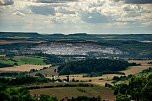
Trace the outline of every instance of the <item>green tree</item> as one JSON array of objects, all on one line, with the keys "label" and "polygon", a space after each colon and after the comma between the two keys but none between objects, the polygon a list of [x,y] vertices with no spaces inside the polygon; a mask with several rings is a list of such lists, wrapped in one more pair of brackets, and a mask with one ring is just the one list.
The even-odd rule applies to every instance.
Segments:
[{"label": "green tree", "polygon": [[31,96],[28,90],[27,90],[23,88],[17,89],[19,88],[14,88],[10,87],[12,88],[8,88],[5,90],[0,92],[0,95],[1,101],[34,101],[34,97]]},{"label": "green tree", "polygon": [[34,76],[38,76],[44,78],[44,75],[40,73],[38,73]]},{"label": "green tree", "polygon": [[39,101],[58,101],[56,97],[52,97],[48,95],[42,95],[41,94],[40,99]]},{"label": "green tree", "polygon": [[116,101],[130,101],[130,97],[126,96],[127,95],[118,94],[116,97]]},{"label": "green tree", "polygon": [[152,95],[152,74],[148,75],[147,77],[147,75],[137,76],[133,76],[130,81],[129,84],[129,90],[131,95],[134,100],[140,101],[140,100],[144,101],[148,101],[152,100],[150,99]]}]

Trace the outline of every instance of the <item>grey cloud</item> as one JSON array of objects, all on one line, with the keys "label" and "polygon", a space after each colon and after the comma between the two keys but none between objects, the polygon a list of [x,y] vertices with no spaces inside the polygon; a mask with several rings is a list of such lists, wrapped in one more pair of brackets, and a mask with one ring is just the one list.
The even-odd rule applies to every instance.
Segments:
[{"label": "grey cloud", "polygon": [[124,1],[125,3],[132,4],[152,4],[152,0],[114,0],[115,2]]},{"label": "grey cloud", "polygon": [[55,11],[54,8],[53,8],[49,6],[30,6],[31,11],[36,14],[45,15],[55,15]]},{"label": "grey cloud", "polygon": [[125,0],[126,3],[139,4],[147,4],[152,3],[152,0]]},{"label": "grey cloud", "polygon": [[141,13],[138,13],[133,11],[131,12],[127,12],[127,17],[134,17],[141,16]]},{"label": "grey cloud", "polygon": [[9,5],[13,5],[14,3],[14,1],[12,0],[0,0],[0,5],[6,6]]},{"label": "grey cloud", "polygon": [[36,0],[36,2],[43,3],[61,3],[70,2],[79,1],[77,0]]},{"label": "grey cloud", "polygon": [[111,18],[107,16],[103,15],[99,13],[82,13],[80,16],[83,21],[89,23],[106,23],[110,22]]},{"label": "grey cloud", "polygon": [[112,1],[117,2],[121,1],[123,0],[114,0]]},{"label": "grey cloud", "polygon": [[57,12],[65,14],[75,14],[75,11],[72,11],[63,7],[60,7],[57,11]]}]

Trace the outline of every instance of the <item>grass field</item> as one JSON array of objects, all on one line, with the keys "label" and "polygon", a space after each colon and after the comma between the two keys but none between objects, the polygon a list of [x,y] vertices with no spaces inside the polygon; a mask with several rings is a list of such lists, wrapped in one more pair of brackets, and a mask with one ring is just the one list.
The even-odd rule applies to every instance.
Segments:
[{"label": "grass field", "polygon": [[15,56],[14,59],[15,60],[17,61],[18,65],[28,64],[39,65],[45,65],[45,64],[42,58],[38,57],[34,57],[22,56]]},{"label": "grass field", "polygon": [[44,94],[52,96],[56,96],[59,100],[66,97],[71,98],[71,97],[84,96],[94,97],[101,96],[102,99],[110,99],[108,100],[113,101],[115,100],[115,96],[113,94],[113,90],[103,87],[60,87],[56,88],[51,88],[35,89],[30,91],[31,93],[35,95],[35,94],[38,95],[36,94],[40,95],[38,94]]},{"label": "grass field", "polygon": [[45,65],[44,60],[43,58],[37,57],[23,56],[17,56],[10,58],[12,57],[2,57],[1,55],[0,59],[0,63],[4,64],[15,65],[23,65],[27,64],[36,65]]}]

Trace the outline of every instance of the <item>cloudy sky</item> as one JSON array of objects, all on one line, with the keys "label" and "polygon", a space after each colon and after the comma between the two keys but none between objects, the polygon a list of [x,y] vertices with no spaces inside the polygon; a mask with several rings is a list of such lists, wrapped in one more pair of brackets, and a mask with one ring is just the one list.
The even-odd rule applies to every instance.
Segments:
[{"label": "cloudy sky", "polygon": [[28,32],[51,33],[62,33],[66,34],[71,33],[77,33],[81,32],[103,34],[108,33],[112,34],[113,33],[122,33],[120,34],[128,33],[132,34],[133,33],[152,33],[152,0],[0,0],[0,31],[24,31]]}]

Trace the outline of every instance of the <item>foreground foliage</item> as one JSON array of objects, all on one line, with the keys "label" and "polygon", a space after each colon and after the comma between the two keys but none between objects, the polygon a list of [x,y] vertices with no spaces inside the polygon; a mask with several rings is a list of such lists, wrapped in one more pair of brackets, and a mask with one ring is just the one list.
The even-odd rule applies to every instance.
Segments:
[{"label": "foreground foliage", "polygon": [[0,77],[0,83],[1,83],[12,86],[19,85],[29,84],[34,83],[42,83],[51,82],[51,80],[47,78],[42,77],[38,77],[37,75],[37,77],[27,76],[22,76],[20,77],[12,78],[8,78]]},{"label": "foreground foliage", "polygon": [[127,99],[132,99],[138,101],[151,101],[152,91],[152,74],[148,75],[144,75],[136,76],[131,77],[130,82],[129,80],[129,85],[125,84],[123,84],[117,85],[116,90],[115,88],[114,94],[117,95],[117,101],[130,101]]}]

